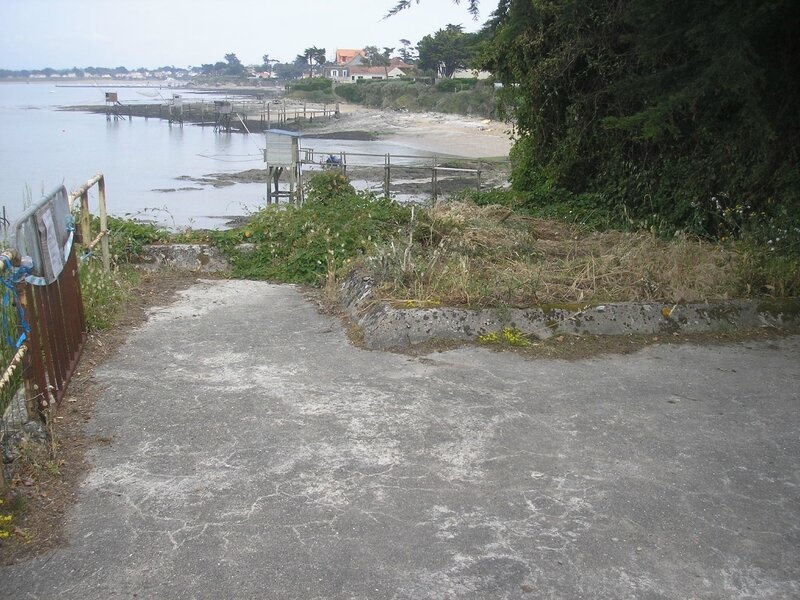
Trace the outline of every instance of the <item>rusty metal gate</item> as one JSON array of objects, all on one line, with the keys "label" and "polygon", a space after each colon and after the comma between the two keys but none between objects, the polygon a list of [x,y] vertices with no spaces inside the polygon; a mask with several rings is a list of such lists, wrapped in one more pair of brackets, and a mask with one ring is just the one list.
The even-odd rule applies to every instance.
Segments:
[{"label": "rusty metal gate", "polygon": [[25,385],[29,416],[44,417],[50,407],[59,405],[64,397],[67,384],[75,370],[87,337],[74,240],[75,230],[68,193],[62,185],[29,209],[15,222],[13,247],[21,257],[30,257],[26,264],[25,259],[20,266],[24,279],[17,284],[19,300],[27,326],[25,344],[29,347],[24,359]]}]

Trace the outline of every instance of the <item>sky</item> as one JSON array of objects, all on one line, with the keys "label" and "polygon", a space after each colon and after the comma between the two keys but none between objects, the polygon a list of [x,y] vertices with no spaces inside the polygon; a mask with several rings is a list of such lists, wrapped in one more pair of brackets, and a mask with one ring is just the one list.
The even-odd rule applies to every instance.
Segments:
[{"label": "sky", "polygon": [[479,21],[472,20],[464,2],[457,6],[450,0],[424,0],[390,19],[383,19],[395,0],[0,0],[0,68],[16,70],[45,68],[98,67],[152,68],[169,65],[188,67],[224,60],[224,55],[233,51],[244,64],[261,64],[264,53],[283,62],[290,62],[306,48],[313,46],[325,48],[330,61],[334,58],[336,48],[361,48],[368,45],[398,47],[402,38],[415,44],[424,36],[444,27],[449,23],[462,24],[466,31],[476,31],[496,7],[498,0],[482,0]]}]

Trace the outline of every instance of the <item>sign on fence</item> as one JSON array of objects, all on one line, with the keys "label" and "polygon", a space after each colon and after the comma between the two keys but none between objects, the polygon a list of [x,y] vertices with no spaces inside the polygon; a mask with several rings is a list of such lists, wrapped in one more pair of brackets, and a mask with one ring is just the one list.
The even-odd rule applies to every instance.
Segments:
[{"label": "sign on fence", "polygon": [[57,280],[63,269],[69,255],[73,239],[74,220],[69,210],[68,194],[65,187],[61,186],[26,211],[14,224],[14,245],[22,256],[30,256],[33,262],[31,275],[27,278],[28,282],[37,285],[49,284]]}]

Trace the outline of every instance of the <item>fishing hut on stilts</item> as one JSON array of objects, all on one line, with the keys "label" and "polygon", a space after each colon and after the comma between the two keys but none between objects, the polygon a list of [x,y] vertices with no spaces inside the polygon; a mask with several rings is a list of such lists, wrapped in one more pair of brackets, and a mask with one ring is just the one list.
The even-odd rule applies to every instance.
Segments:
[{"label": "fishing hut on stilts", "polygon": [[169,115],[169,124],[176,123],[183,127],[184,117],[184,111],[182,97],[180,94],[173,94],[171,99],[168,101]]},{"label": "fishing hut on stilts", "polygon": [[[267,172],[267,193],[266,200],[267,204],[278,203],[281,197],[287,198],[289,202],[296,202],[301,205],[303,199],[302,188],[302,178],[301,163],[299,159],[299,139],[301,134],[295,132],[275,129],[265,131],[265,145],[264,156]],[[280,180],[284,173],[288,174],[289,191],[281,191],[279,185]]]},{"label": "fishing hut on stilts", "polygon": [[231,125],[232,105],[230,101],[214,101],[215,116],[216,118],[214,127],[214,131],[224,131],[227,133],[231,133]]},{"label": "fishing hut on stilts", "polygon": [[120,119],[125,120],[125,116],[119,113],[119,108],[123,106],[119,101],[117,92],[105,92],[105,105],[107,121],[115,120],[115,121]]}]

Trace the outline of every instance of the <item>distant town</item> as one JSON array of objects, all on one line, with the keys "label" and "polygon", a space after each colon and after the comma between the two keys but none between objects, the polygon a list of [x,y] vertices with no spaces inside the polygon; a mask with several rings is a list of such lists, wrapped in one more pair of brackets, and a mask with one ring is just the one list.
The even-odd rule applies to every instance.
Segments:
[{"label": "distant town", "polygon": [[183,68],[172,65],[155,68],[95,67],[57,69],[53,68],[13,70],[0,69],[0,81],[66,80],[70,81],[103,79],[134,82],[158,80],[170,84],[185,86],[196,82],[202,84],[217,83],[258,84],[277,79],[286,80],[319,77],[325,77],[338,83],[353,82],[364,79],[389,79],[411,77],[424,77],[432,79],[447,79],[462,77],[488,77],[488,72],[480,75],[472,68],[477,57],[481,33],[465,33],[462,26],[452,24],[425,37],[416,46],[406,39],[399,40],[400,45],[392,47],[369,46],[348,49],[336,48],[334,60],[328,60],[326,49],[313,46],[305,49],[289,62],[281,62],[264,53],[261,64],[244,65],[235,53],[225,54],[224,59],[216,62]]},{"label": "distant town", "polygon": [[[88,68],[56,69],[48,68],[36,70],[8,70],[0,69],[0,80],[14,81],[27,80],[39,81],[43,80],[68,81],[103,79],[121,81],[148,81],[157,80],[170,84],[183,85],[195,79],[213,76],[213,73],[204,73],[201,69],[170,67],[162,67],[154,69],[142,68],[130,70],[124,67],[110,68],[102,68],[90,67]],[[255,80],[274,79],[278,78],[278,74],[274,71],[266,71],[245,67],[244,72],[236,76],[227,75],[238,80],[245,79]]]}]

